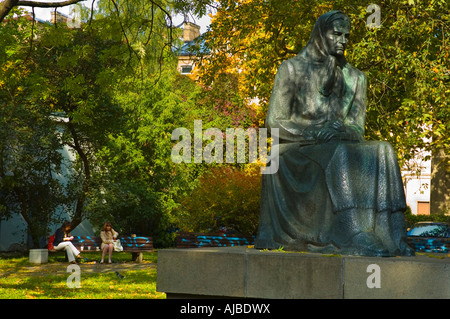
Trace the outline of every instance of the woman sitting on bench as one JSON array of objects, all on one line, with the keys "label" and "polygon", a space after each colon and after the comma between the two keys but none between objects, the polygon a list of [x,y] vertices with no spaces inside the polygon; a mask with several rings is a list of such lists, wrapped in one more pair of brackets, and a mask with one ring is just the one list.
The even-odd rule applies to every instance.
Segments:
[{"label": "woman sitting on bench", "polygon": [[109,259],[108,263],[112,263],[111,259],[112,255],[112,252],[114,248],[114,240],[118,237],[118,233],[112,229],[111,224],[110,222],[106,222],[100,234],[102,241],[101,247],[102,251],[102,257],[100,263],[104,263],[104,258],[107,251],[109,254]]},{"label": "woman sitting on bench", "polygon": [[70,235],[69,231],[71,230],[71,223],[67,221],[64,221],[61,228],[57,229],[55,233],[55,238],[53,244],[56,251],[65,249],[68,259],[70,263],[76,263],[76,258],[80,258],[80,253],[77,249],[72,243],[71,241],[74,237]]}]

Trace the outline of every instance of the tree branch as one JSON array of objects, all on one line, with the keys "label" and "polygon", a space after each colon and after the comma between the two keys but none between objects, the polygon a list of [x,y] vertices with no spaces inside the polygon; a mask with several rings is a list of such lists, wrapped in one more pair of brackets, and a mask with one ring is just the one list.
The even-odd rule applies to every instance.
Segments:
[{"label": "tree branch", "polygon": [[7,0],[0,4],[0,21],[1,23],[4,19],[12,9],[14,7],[17,5],[18,0]]},{"label": "tree branch", "polygon": [[86,0],[69,0],[57,2],[52,1],[50,2],[42,2],[22,0],[21,1],[17,0],[4,0],[0,5],[0,21],[1,23],[4,19],[13,8],[19,6],[35,7],[46,8],[50,8],[63,7],[78,3]]},{"label": "tree branch", "polygon": [[41,2],[33,1],[21,0],[23,1],[18,1],[16,5],[19,6],[23,6],[38,7],[45,8],[62,7],[74,4],[85,0],[69,0],[58,2]]}]

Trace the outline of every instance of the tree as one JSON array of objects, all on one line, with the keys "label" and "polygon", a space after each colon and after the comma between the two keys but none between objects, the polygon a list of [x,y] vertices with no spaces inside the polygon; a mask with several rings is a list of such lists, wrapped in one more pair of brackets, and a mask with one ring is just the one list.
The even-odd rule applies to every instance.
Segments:
[{"label": "tree", "polygon": [[60,123],[62,130],[62,143],[70,148],[76,155],[76,161],[73,166],[76,172],[71,178],[68,191],[76,200],[71,212],[74,228],[84,219],[86,202],[91,191],[93,176],[97,167],[95,154],[106,142],[108,134],[118,129],[121,125],[122,111],[119,105],[114,102],[111,93],[116,85],[116,72],[126,72],[126,69],[121,68],[123,56],[127,50],[120,37],[115,39],[105,39],[98,32],[79,29],[56,28],[49,26],[40,36],[35,47],[31,69],[34,74],[40,74],[41,80],[40,89],[37,93],[41,109],[50,104],[54,112],[58,112],[67,120]]},{"label": "tree", "polygon": [[[48,154],[58,153],[62,146],[68,147],[77,159],[69,164],[71,173],[67,184],[61,185],[64,196],[53,187],[51,193],[61,200],[69,197],[72,201],[65,204],[75,226],[87,218],[99,225],[109,218],[123,231],[149,233],[155,237],[155,245],[161,245],[169,237],[165,231],[175,220],[173,214],[177,197],[188,192],[194,179],[203,169],[195,165],[174,165],[170,159],[172,143],[170,133],[177,127],[191,127],[194,119],[203,118],[210,124],[209,104],[203,102],[199,108],[196,103],[204,98],[203,89],[188,78],[177,74],[175,70],[175,57],[169,44],[176,31],[166,27],[167,12],[150,3],[134,1],[134,3],[103,1],[93,16],[84,9],[82,28],[71,29],[60,23],[56,25],[38,25],[23,18],[14,19],[13,14],[21,15],[20,11],[14,10],[1,30],[5,37],[0,38],[4,53],[1,67],[14,70],[3,74],[1,92],[5,102],[26,110],[36,110],[35,122],[45,122],[47,138],[54,137],[57,144],[46,143]],[[31,136],[41,134],[38,126],[34,125],[23,141],[33,146]],[[51,175],[59,164],[47,158],[43,161]],[[4,126],[6,134],[15,135],[20,128],[16,126]],[[49,195],[40,198],[47,203],[46,213],[52,212]],[[25,161],[31,173],[35,173],[31,158]],[[41,212],[35,216],[47,221],[47,215]],[[11,107],[9,111],[16,117],[18,108]],[[28,200],[32,206],[38,202],[35,197]],[[18,212],[8,208],[4,215]],[[20,83],[14,79],[20,75]],[[15,41],[19,34],[21,41]]]},{"label": "tree", "polygon": [[[32,14],[34,20],[34,8],[58,8],[78,4],[78,8],[84,13],[83,23],[88,23],[90,27],[95,15],[103,19],[104,28],[110,31],[114,30],[116,32],[115,36],[119,35],[123,36],[125,42],[128,47],[130,58],[135,57],[139,60],[139,56],[144,50],[142,49],[150,44],[155,45],[154,39],[159,37],[159,40],[165,39],[152,49],[155,50],[160,48],[158,59],[161,63],[164,53],[171,50],[175,40],[173,36],[172,7],[170,3],[166,0],[135,1],[129,0],[99,0],[98,3],[100,10],[96,12],[94,8],[94,3],[98,0],[92,0],[89,13],[81,3],[87,0],[46,1],[16,0],[4,0],[0,5],[0,23],[4,21],[5,17],[15,8],[22,6],[32,8]],[[134,42],[138,37],[141,41]],[[142,34],[146,40],[142,40]],[[181,8],[179,4],[178,11]]]},{"label": "tree", "polygon": [[172,131],[176,128],[191,125],[190,120],[195,117],[196,108],[193,99],[200,88],[193,83],[182,84],[187,79],[175,73],[175,66],[164,70],[156,86],[152,78],[140,79],[129,78],[130,83],[138,81],[139,85],[131,85],[124,88],[117,88],[116,97],[124,112],[124,122],[120,131],[108,136],[108,143],[96,153],[100,167],[98,178],[100,192],[92,194],[90,205],[86,208],[90,213],[89,218],[98,224],[105,220],[111,220],[121,231],[153,236],[155,246],[167,245],[171,238],[166,230],[177,221],[174,213],[180,193],[188,191],[191,178],[195,179],[197,167],[193,165],[176,164],[171,161],[172,142],[170,138]]},{"label": "tree", "polygon": [[[3,172],[6,177],[2,179],[2,192],[9,205],[3,205],[5,215],[12,215],[25,200],[30,207],[45,206],[30,221],[29,226],[38,225],[38,221],[48,221],[47,217],[52,215],[58,199],[62,202],[66,195],[72,199],[72,203],[66,203],[68,211],[72,216],[72,224],[76,227],[86,216],[86,205],[92,192],[93,182],[98,167],[95,154],[106,142],[108,133],[117,130],[121,126],[122,110],[113,100],[112,92],[120,80],[118,74],[125,75],[133,72],[134,68],[122,61],[128,59],[128,46],[123,43],[121,34],[110,36],[99,26],[100,32],[95,29],[70,29],[62,25],[58,27],[46,25],[40,26],[38,39],[34,39],[35,24],[24,18],[13,19],[12,15],[21,11],[12,11],[11,17],[1,30],[4,36],[2,46],[4,52],[2,64],[4,72],[2,95],[5,105],[3,120],[10,124],[2,127],[5,138],[5,145],[2,149]],[[58,173],[61,160],[60,150],[64,146],[69,147],[76,155],[76,162],[68,164],[74,172],[67,176],[69,183],[65,186],[63,195],[59,184],[51,183],[53,174]],[[42,195],[45,190],[50,196],[10,196],[14,190],[18,193],[17,188],[8,189],[9,185],[27,185],[31,183],[40,189],[38,194]],[[28,157],[9,159],[16,150],[27,150]],[[23,164],[12,169],[6,166],[21,160]],[[18,167],[23,167],[27,174],[17,174]],[[31,230],[32,240],[37,241],[36,233]],[[7,142],[17,146],[8,148]],[[19,137],[23,138],[20,144],[16,141]],[[40,163],[43,167],[39,167],[34,163]],[[55,113],[57,118],[66,120],[55,120]],[[20,119],[22,125],[16,125]],[[60,154],[58,158],[51,154]],[[27,133],[21,135],[21,130]]]},{"label": "tree", "polygon": [[60,151],[62,146],[58,125],[51,116],[51,109],[48,105],[40,108],[39,101],[34,94],[43,79],[37,74],[31,75],[28,66],[29,46],[27,42],[30,35],[30,29],[26,27],[28,20],[21,18],[12,21],[0,29],[0,46],[1,54],[0,63],[2,70],[0,77],[0,191],[0,218],[7,219],[14,214],[20,214],[27,224],[34,246],[39,248],[39,238],[47,234],[49,223],[58,218],[54,214],[56,208],[66,205],[66,199],[61,182],[65,169],[65,162]]},{"label": "tree", "polygon": [[[0,172],[1,182],[0,217],[7,219],[16,213],[20,214],[28,226],[28,230],[35,248],[40,247],[39,239],[47,234],[48,228],[51,223],[57,221],[59,217],[55,214],[56,208],[64,208],[67,203],[67,199],[63,191],[63,186],[60,178],[63,174],[64,164],[61,153],[57,151],[61,146],[60,142],[55,135],[54,126],[50,121],[45,121],[41,115],[34,114],[28,110],[16,110],[22,106],[16,105],[13,115],[2,117],[1,136],[2,141],[0,148],[2,154]],[[8,121],[13,124],[9,125],[3,121]],[[12,131],[17,135],[11,136]]]}]

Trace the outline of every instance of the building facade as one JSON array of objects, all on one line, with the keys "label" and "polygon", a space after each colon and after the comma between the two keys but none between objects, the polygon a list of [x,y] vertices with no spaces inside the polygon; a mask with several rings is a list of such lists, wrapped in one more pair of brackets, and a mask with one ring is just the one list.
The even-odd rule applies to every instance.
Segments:
[{"label": "building facade", "polygon": [[182,74],[188,75],[192,72],[195,66],[195,57],[192,53],[190,49],[195,45],[195,40],[200,37],[200,26],[190,22],[185,22],[183,32],[183,44],[180,49],[178,53],[178,71]]}]

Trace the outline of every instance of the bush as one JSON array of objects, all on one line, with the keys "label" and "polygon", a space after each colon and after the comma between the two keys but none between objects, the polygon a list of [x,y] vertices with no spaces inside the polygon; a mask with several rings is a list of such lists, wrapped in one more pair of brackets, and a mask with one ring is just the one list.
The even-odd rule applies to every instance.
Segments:
[{"label": "bush", "polygon": [[181,219],[182,227],[179,227],[184,231],[207,232],[216,232],[222,227],[234,230],[243,235],[255,235],[257,230],[260,212],[261,180],[260,167],[256,165],[249,165],[244,169],[233,168],[229,166],[214,168],[209,172],[199,178],[199,185],[191,194],[182,201],[182,207],[185,213]]},{"label": "bush", "polygon": [[442,222],[450,223],[450,216],[448,215],[440,214],[420,215],[421,214],[417,215],[412,214],[410,209],[408,206],[408,210],[405,213],[406,228],[411,228],[416,223],[425,221]]}]

